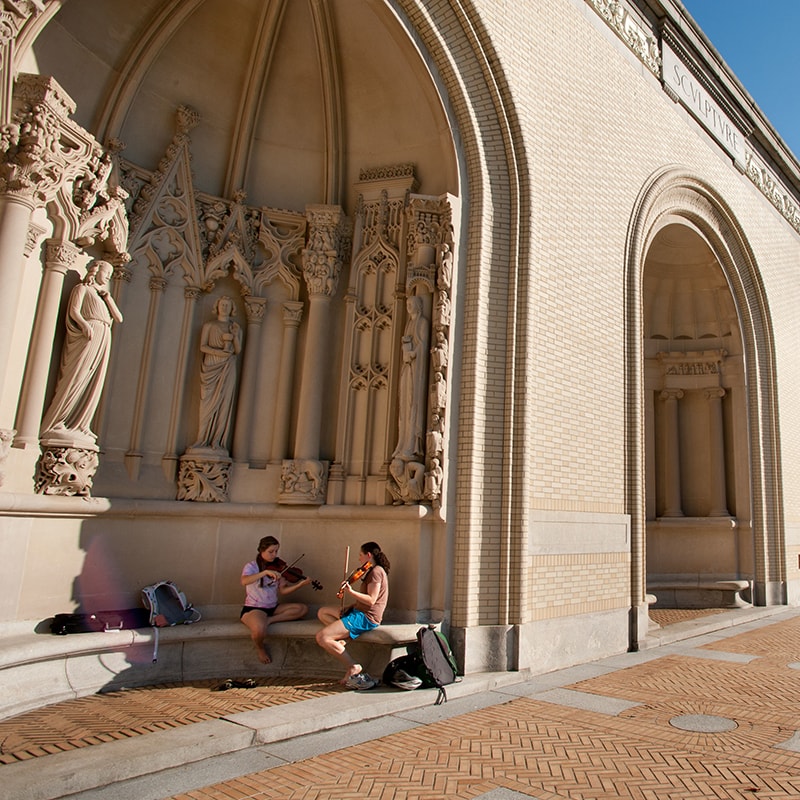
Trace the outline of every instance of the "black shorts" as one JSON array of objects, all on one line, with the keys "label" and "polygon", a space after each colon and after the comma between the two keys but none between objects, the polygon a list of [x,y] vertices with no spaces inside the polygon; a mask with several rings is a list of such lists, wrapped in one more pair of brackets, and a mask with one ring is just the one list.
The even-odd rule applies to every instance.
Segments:
[{"label": "black shorts", "polygon": [[254,610],[261,611],[265,613],[269,617],[273,616],[276,610],[277,606],[270,608],[243,606],[240,615],[240,619],[244,614]]}]

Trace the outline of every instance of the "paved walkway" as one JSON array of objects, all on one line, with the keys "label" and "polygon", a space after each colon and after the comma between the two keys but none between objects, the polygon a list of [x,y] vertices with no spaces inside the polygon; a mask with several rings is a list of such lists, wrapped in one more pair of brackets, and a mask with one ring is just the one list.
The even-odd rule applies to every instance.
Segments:
[{"label": "paved walkway", "polygon": [[[91,724],[87,721],[87,741],[65,748],[72,724],[66,703],[40,727],[51,728],[50,751],[14,749],[15,757],[0,768],[1,792],[11,800],[48,800],[55,798],[133,800],[229,800],[250,798],[396,800],[599,800],[622,798],[678,800],[800,798],[800,609],[751,609],[680,621],[661,630],[659,646],[539,676],[508,674],[471,676],[448,688],[448,703],[434,706],[435,691],[402,692],[383,688],[352,694],[327,685],[260,682],[260,686],[213,693],[216,707],[207,715],[212,684],[183,687],[198,692],[197,720],[91,743]],[[130,709],[110,709],[114,696],[84,698],[105,708],[106,727],[132,730]],[[28,735],[28,746],[36,739],[35,724],[25,735],[23,715],[0,725],[3,754],[9,737]],[[242,704],[258,704],[272,696],[277,704],[242,710]],[[177,716],[171,707],[163,707],[163,721]]]}]

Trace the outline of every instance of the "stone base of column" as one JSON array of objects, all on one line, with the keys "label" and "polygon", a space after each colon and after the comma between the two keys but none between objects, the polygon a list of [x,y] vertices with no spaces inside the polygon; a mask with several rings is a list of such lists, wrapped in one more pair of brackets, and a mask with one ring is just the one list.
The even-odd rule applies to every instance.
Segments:
[{"label": "stone base of column", "polygon": [[55,445],[42,442],[42,453],[37,465],[34,490],[37,494],[69,496],[90,496],[94,477],[99,463],[98,446],[81,446]]},{"label": "stone base of column", "polygon": [[326,503],[329,462],[309,459],[292,459],[282,461],[281,487],[278,499],[279,504],[310,505],[322,505]]},{"label": "stone base of column", "polygon": [[232,460],[228,454],[219,451],[199,450],[188,450],[180,459],[178,482],[177,500],[201,502],[229,502],[229,495]]}]

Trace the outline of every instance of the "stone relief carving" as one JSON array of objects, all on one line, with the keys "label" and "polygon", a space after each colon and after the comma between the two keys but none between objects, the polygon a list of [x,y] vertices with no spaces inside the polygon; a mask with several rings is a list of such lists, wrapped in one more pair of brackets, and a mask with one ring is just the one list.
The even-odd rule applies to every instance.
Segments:
[{"label": "stone relief carving", "polygon": [[40,494],[51,495],[79,496],[90,497],[94,478],[99,462],[97,449],[69,447],[48,447],[43,453],[37,465],[37,472],[35,480],[35,491]]},{"label": "stone relief carving", "polygon": [[83,281],[72,290],[69,301],[66,324],[67,333],[62,352],[59,376],[54,396],[42,420],[41,438],[46,444],[66,442],[72,445],[94,447],[97,438],[90,426],[102,394],[111,345],[112,322],[122,323],[122,316],[108,289],[108,283],[114,269],[107,261],[94,261],[89,267]]},{"label": "stone relief carving", "polygon": [[797,204],[783,187],[764,165],[759,163],[752,151],[747,150],[745,155],[746,163],[746,173],[754,184],[785,218],[796,231],[800,232],[800,211]]},{"label": "stone relief carving", "polygon": [[427,383],[427,356],[430,327],[430,321],[424,316],[423,299],[417,295],[407,299],[408,320],[402,340],[402,364],[399,385],[399,406],[398,443],[391,457],[405,461],[419,460],[424,454],[425,405],[419,401],[424,394]]},{"label": "stone relief carving", "polygon": [[[428,502],[439,505],[444,477],[442,462],[444,447],[444,422],[447,400],[447,376],[449,360],[449,328],[451,320],[451,292],[453,269],[453,244],[449,205],[443,200],[413,196],[408,205],[408,265],[406,280],[408,322],[401,343],[402,358],[398,392],[398,440],[390,461],[387,488],[394,504]],[[432,335],[434,344],[428,345]]]},{"label": "stone relief carving", "polygon": [[232,298],[223,295],[216,302],[213,309],[217,319],[205,323],[202,329],[200,348],[203,355],[200,376],[200,405],[198,438],[189,450],[208,449],[228,453],[228,444],[232,426],[233,402],[237,383],[236,358],[242,348],[242,332],[240,327],[232,318],[237,314]]},{"label": "stone relief carving", "polygon": [[647,31],[642,23],[634,19],[628,7],[620,0],[587,0],[612,29],[653,73],[658,75],[661,65],[661,61],[657,38]]},{"label": "stone relief carving", "polygon": [[280,499],[281,504],[324,504],[326,495],[328,475],[328,462],[319,461],[311,459],[292,459],[283,461],[282,467]]},{"label": "stone relief carving", "polygon": [[210,454],[197,457],[187,454],[180,458],[180,470],[178,478],[178,486],[177,499],[185,501],[210,502],[227,502],[229,498],[230,476],[232,460],[222,455],[217,456]]}]

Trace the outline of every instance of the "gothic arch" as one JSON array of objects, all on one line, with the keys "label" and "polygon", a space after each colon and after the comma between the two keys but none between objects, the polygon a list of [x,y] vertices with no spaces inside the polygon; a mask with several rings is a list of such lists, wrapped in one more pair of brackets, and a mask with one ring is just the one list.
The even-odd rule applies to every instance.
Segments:
[{"label": "gothic arch", "polygon": [[645,477],[643,313],[642,282],[646,255],[656,235],[668,222],[685,221],[702,234],[722,269],[736,305],[744,346],[755,568],[755,602],[761,606],[785,603],[785,570],[783,514],[777,397],[772,326],[768,305],[755,258],[742,227],[724,200],[713,188],[681,166],[670,166],[654,174],[644,187],[634,207],[626,247],[626,397],[627,509],[631,516],[632,540],[632,608],[643,606],[645,585]]}]

